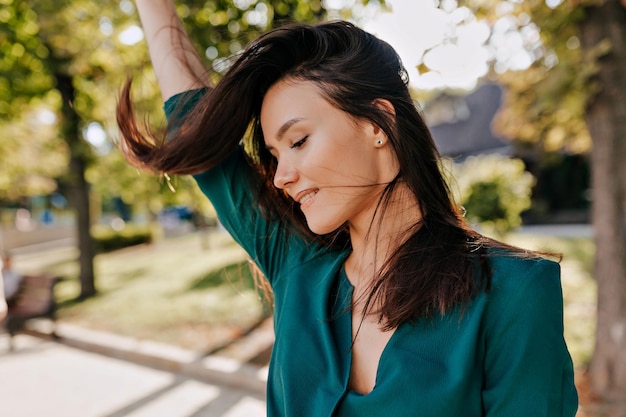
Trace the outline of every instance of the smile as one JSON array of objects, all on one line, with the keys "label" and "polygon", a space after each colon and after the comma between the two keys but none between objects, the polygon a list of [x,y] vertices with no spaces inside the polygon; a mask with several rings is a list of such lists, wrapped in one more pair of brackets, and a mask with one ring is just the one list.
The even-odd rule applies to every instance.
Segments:
[{"label": "smile", "polygon": [[301,206],[306,206],[313,198],[318,192],[320,190],[314,190],[305,194],[300,197],[298,202],[299,202]]}]

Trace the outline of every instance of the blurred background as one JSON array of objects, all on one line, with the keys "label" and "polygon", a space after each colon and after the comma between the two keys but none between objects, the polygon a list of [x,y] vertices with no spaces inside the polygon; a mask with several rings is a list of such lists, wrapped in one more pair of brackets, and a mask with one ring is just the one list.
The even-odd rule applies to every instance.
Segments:
[{"label": "blurred background", "polygon": [[[393,44],[407,68],[411,87],[445,159],[451,187],[470,222],[483,232],[522,247],[562,253],[565,335],[575,363],[581,403],[580,416],[626,416],[626,216],[626,2],[615,0],[326,0],[191,0],[178,3],[178,13],[216,81],[228,68],[228,58],[266,30],[291,21],[315,22],[340,18],[349,20]],[[222,231],[211,206],[189,177],[156,176],[128,166],[117,149],[116,102],[123,81],[132,76],[137,106],[154,129],[165,127],[161,99],[132,0],[0,0],[0,251],[11,259],[11,267],[20,275],[45,274],[60,278],[53,291],[59,341],[68,340],[62,325],[174,346],[204,357],[225,357],[263,368],[271,350],[271,303],[256,287],[245,253]],[[0,350],[0,371],[16,353]],[[26,323],[25,330],[36,336],[46,335]],[[261,333],[263,342],[249,342]]]}]

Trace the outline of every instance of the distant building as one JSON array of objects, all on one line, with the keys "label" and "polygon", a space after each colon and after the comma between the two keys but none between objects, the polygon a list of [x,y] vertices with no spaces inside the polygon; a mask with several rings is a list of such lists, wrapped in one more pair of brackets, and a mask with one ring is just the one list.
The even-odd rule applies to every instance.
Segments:
[{"label": "distant building", "polygon": [[502,103],[503,91],[498,84],[488,83],[480,86],[473,92],[465,96],[455,96],[447,94],[443,94],[427,104],[424,109],[425,116],[439,150],[443,155],[453,158],[456,162],[461,162],[469,156],[483,154],[497,154],[509,156],[513,156],[513,148],[509,141],[496,135],[492,130],[492,122]]}]

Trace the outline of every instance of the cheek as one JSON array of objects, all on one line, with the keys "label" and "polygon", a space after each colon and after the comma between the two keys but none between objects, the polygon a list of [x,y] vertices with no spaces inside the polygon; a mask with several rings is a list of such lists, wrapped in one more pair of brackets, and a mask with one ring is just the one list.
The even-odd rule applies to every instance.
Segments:
[{"label": "cheek", "polygon": [[367,140],[359,130],[342,126],[311,139],[308,147],[303,149],[299,166],[302,175],[315,176],[318,180],[322,176],[326,181],[341,182],[345,185],[352,185],[356,182],[361,184],[370,183],[376,178],[375,171],[375,148],[367,143]]}]

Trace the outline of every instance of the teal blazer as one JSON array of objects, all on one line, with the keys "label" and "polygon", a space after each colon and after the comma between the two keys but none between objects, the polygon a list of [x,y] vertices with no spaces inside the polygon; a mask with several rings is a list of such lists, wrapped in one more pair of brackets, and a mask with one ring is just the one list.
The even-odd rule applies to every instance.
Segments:
[{"label": "teal blazer", "polygon": [[[259,267],[272,285],[275,301],[274,319],[276,338],[270,363],[267,390],[268,417],[420,416],[425,417],[533,416],[570,417],[576,415],[577,401],[572,361],[563,338],[563,308],[559,264],[543,259],[527,260],[501,254],[490,256],[493,273],[492,290],[477,296],[462,312],[458,309],[432,319],[399,326],[386,346],[379,361],[375,387],[369,394],[363,395],[349,390],[352,326],[350,306],[353,288],[345,275],[343,264],[349,252],[332,250],[309,241],[276,222],[268,222],[258,209],[248,184],[251,170],[244,158],[243,150],[239,149],[218,167],[194,177],[200,187],[213,204],[221,222]],[[169,117],[182,96],[178,95],[165,102],[165,111]]]}]

